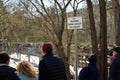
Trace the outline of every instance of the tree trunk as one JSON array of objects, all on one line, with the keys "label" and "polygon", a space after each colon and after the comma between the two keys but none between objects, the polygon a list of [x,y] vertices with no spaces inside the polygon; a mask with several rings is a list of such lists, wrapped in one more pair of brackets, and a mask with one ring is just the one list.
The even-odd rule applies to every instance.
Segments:
[{"label": "tree trunk", "polygon": [[64,50],[64,48],[62,44],[58,43],[56,46],[56,50],[58,54],[59,53],[58,55],[62,58],[65,63],[66,72],[67,78],[67,80],[70,80],[71,78],[70,70],[69,67],[69,63],[68,56],[66,57]]},{"label": "tree trunk", "polygon": [[[60,57],[64,60],[65,64],[66,71],[67,79],[68,80],[72,79],[71,78],[71,76],[69,67],[69,63],[70,57],[69,59],[70,55],[68,55],[66,56],[63,44],[62,39],[62,37],[64,29],[65,24],[66,14],[65,12],[62,12],[61,19],[61,27],[62,27],[60,31],[59,29],[59,32],[57,36],[58,40],[58,43],[54,45],[56,45],[57,52]],[[70,45],[66,45],[68,46],[68,50],[70,50]]]},{"label": "tree trunk", "polygon": [[116,31],[115,35],[116,45],[120,46],[120,7],[119,0],[112,0],[113,9],[114,13],[114,17],[115,29],[115,33]]},{"label": "tree trunk", "polygon": [[100,48],[99,57],[99,61],[100,75],[100,80],[107,80],[107,26],[106,21],[107,23],[106,18],[106,4],[105,0],[99,0],[100,8]]},{"label": "tree trunk", "polygon": [[93,8],[91,0],[87,0],[87,4],[88,8],[87,8],[89,15],[90,24],[91,34],[92,48],[92,53],[96,53],[97,54],[98,53],[98,49],[97,38],[97,34],[95,26],[94,16],[93,12]]}]

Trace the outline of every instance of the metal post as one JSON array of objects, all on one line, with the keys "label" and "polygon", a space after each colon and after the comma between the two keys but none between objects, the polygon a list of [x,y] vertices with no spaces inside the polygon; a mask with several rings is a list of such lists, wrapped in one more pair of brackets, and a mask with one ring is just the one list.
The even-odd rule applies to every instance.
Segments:
[{"label": "metal post", "polygon": [[75,29],[75,80],[78,80],[78,69],[77,71],[78,64],[78,60],[77,62],[78,58],[77,55],[78,57],[78,53],[77,49],[78,51],[77,46],[77,29]]},{"label": "metal post", "polygon": [[68,29],[74,29],[75,33],[75,60],[74,58],[75,62],[75,80],[78,80],[78,69],[77,71],[78,63],[78,54],[77,41],[77,29],[82,29],[82,17],[78,17],[74,16],[76,17],[68,17]]},{"label": "metal post", "polygon": [[27,56],[28,56],[28,62],[30,62],[30,51]]}]

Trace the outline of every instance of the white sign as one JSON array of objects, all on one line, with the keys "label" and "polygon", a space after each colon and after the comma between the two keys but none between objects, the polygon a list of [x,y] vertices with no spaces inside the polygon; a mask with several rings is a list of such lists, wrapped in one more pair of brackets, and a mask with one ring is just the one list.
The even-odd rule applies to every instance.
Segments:
[{"label": "white sign", "polygon": [[82,29],[82,17],[68,17],[68,21],[67,19],[68,25],[68,29]]}]

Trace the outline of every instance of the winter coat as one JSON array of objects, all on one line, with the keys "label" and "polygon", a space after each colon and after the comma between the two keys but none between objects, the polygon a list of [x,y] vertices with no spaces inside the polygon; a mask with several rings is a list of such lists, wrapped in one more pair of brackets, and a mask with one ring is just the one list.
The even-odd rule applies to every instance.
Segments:
[{"label": "winter coat", "polygon": [[39,67],[39,80],[66,80],[65,66],[64,63],[61,58],[59,58],[52,55],[54,54],[50,53],[47,53],[40,62]]},{"label": "winter coat", "polygon": [[20,79],[21,80],[38,80],[38,78],[37,77],[33,78],[28,77],[21,73],[17,74]]},{"label": "winter coat", "polygon": [[0,80],[20,80],[15,72],[17,70],[7,65],[0,64]]},{"label": "winter coat", "polygon": [[80,71],[79,76],[79,80],[99,80],[99,76],[100,76],[99,70],[96,65],[97,59],[95,56],[91,56],[89,59],[89,63],[88,66],[85,67]]},{"label": "winter coat", "polygon": [[99,71],[97,67],[92,65],[88,65],[88,66],[83,68],[80,72],[79,74],[81,74],[79,76],[79,80],[99,80]]},{"label": "winter coat", "polygon": [[110,67],[109,80],[120,80],[120,53],[117,53],[117,54],[113,60],[110,66]]}]

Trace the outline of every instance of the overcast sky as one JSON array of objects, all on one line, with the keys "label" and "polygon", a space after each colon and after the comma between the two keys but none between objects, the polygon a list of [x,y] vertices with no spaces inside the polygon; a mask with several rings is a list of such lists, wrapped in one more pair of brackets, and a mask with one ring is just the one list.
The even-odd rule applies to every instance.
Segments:
[{"label": "overcast sky", "polygon": [[[10,4],[11,6],[16,4],[16,2],[17,4],[19,0],[3,0],[4,2],[8,2],[5,4]],[[43,0],[43,1],[47,7],[51,6],[53,4],[48,1],[50,0]],[[85,7],[86,5],[85,1],[81,2],[83,3],[80,3],[78,8],[80,9],[81,8]],[[72,9],[70,5],[67,7],[67,12],[72,11]],[[40,0],[35,0],[37,2]],[[62,4],[62,0],[58,0],[61,1]]]}]

